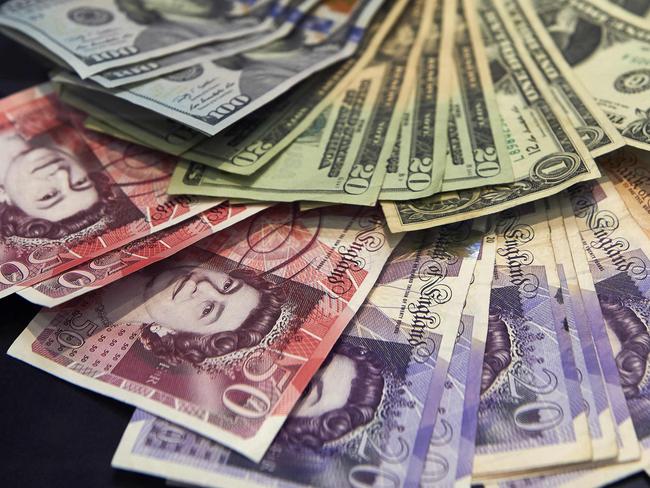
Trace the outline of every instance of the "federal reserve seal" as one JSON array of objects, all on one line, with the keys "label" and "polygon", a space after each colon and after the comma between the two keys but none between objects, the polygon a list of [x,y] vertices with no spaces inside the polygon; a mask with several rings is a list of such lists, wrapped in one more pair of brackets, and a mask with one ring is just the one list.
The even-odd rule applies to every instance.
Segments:
[{"label": "federal reserve seal", "polygon": [[639,69],[637,70],[630,71],[621,75],[615,80],[614,87],[617,91],[627,94],[633,94],[642,92],[650,88],[650,69]]},{"label": "federal reserve seal", "polygon": [[86,26],[101,26],[110,23],[114,18],[113,14],[109,11],[101,8],[87,7],[79,7],[69,10],[66,16],[74,23]]}]

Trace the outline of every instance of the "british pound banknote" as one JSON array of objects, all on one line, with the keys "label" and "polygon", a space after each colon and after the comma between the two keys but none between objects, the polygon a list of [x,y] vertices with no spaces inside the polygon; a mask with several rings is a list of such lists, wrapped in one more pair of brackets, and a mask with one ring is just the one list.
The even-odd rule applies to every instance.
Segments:
[{"label": "british pound banknote", "polygon": [[0,100],[0,139],[3,150],[0,213],[1,231],[0,297],[55,275],[123,245],[181,222],[218,204],[217,200],[199,199],[192,196],[169,196],[165,190],[176,162],[175,158],[137,146],[93,136],[78,125],[79,113],[62,105],[50,85],[41,85]]},{"label": "british pound banknote", "polygon": [[27,3],[17,0],[4,3],[0,9],[0,24],[17,30],[32,38],[61,58],[84,78],[110,68],[139,61],[214,41],[232,39],[262,30],[273,21],[268,17],[247,16],[249,9],[257,4],[271,5],[270,0],[232,0],[224,3],[202,2],[178,2],[166,0],[156,0],[144,3],[119,0],[106,1],[98,0],[71,0],[52,2],[45,0]]},{"label": "british pound banknote", "polygon": [[490,292],[494,267],[496,244],[496,236],[491,232],[485,235],[468,292],[452,357],[449,364],[447,377],[444,383],[444,389],[436,417],[436,421],[419,486],[469,488],[471,481],[483,358],[488,327],[489,301],[484,299]]},{"label": "british pound banknote", "polygon": [[138,271],[117,282],[51,310],[43,309],[13,344],[9,354],[72,383],[144,409],[207,436],[259,463],[301,393],[370,291],[388,257],[400,238],[389,234],[379,210],[344,207],[300,213],[294,205],[275,206],[194,245],[161,262]]},{"label": "british pound banknote", "polygon": [[494,275],[489,302],[488,332],[482,369],[473,477],[483,479],[504,474],[591,460],[591,445],[585,409],[578,385],[578,376],[568,333],[554,303],[560,285],[543,201],[502,212],[496,220],[497,244]]},{"label": "british pound banknote", "polygon": [[232,205],[227,201],[185,221],[146,237],[137,240],[50,278],[30,287],[18,291],[19,295],[34,303],[49,307],[55,306],[119,280],[143,268],[165,259],[202,239],[231,226],[267,208],[263,205]]},{"label": "british pound banknote", "polygon": [[396,487],[416,485],[422,468],[422,455],[427,449],[436,408],[458,330],[461,311],[476,259],[480,250],[482,222],[478,228],[466,223],[408,235],[391,256],[370,295],[333,350],[331,357],[319,372],[260,463],[256,465],[227,449],[167,422],[137,411],[124,435],[113,460],[113,466],[154,474],[182,482],[201,482],[209,486],[315,486],[338,487],[388,483]]}]

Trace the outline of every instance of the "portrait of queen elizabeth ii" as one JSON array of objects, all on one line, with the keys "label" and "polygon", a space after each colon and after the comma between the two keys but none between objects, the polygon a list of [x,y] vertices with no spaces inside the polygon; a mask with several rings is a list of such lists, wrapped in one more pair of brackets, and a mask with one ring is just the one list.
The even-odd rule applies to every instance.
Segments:
[{"label": "portrait of queen elizabeth ii", "polygon": [[[73,151],[70,144],[62,144],[56,137],[56,131],[45,132],[29,139],[11,129],[0,130],[0,147],[4,148],[0,161],[0,236],[28,244],[34,241],[65,239],[69,241],[77,237],[88,237],[93,234],[92,229],[99,231],[118,227],[140,217],[140,213],[102,169],[101,165],[87,147],[80,143],[78,152]],[[65,127],[61,129],[68,140],[73,137],[73,132]]]}]

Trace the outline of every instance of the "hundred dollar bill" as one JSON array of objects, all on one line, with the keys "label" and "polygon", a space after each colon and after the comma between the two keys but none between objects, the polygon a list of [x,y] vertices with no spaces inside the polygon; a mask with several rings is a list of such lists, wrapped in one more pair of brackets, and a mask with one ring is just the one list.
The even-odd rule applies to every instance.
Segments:
[{"label": "hundred dollar bill", "polygon": [[373,59],[377,51],[408,3],[407,0],[398,0],[385,6],[390,10],[381,9],[371,24],[358,49],[351,58],[337,66],[324,70],[319,76],[308,79],[283,96],[264,106],[224,131],[196,146],[183,155],[186,159],[206,164],[224,171],[246,175],[252,174],[279,154],[304,132],[309,129],[316,119]]},{"label": "hundred dollar bill", "polygon": [[473,279],[468,291],[458,335],[444,385],[444,389],[436,417],[436,421],[419,486],[470,488],[471,479],[482,366],[488,324],[489,302],[485,297],[489,296],[493,275],[496,244],[496,236],[490,232],[483,239],[481,250],[474,272]]},{"label": "hundred dollar bill", "polygon": [[269,9],[268,4],[260,3],[252,6],[247,15],[251,17],[255,16],[259,18],[258,22],[262,23],[268,15],[272,20],[272,24],[266,23],[265,29],[250,35],[228,41],[224,41],[181,51],[172,54],[122,66],[101,72],[90,77],[94,81],[107,88],[111,88],[142,81],[175,72],[195,65],[205,60],[211,60],[230,56],[266,45],[287,35],[303,17],[319,0],[279,0]]},{"label": "hundred dollar bill", "polygon": [[585,403],[592,446],[592,461],[596,462],[617,457],[618,451],[616,430],[607,397],[602,372],[584,308],[571,253],[571,245],[566,235],[560,202],[554,196],[546,200],[548,221],[551,234],[551,241],[561,286],[561,293],[557,297],[562,301],[566,319],[566,325],[570,334],[572,347],[580,379],[580,392]]},{"label": "hundred dollar bill", "polygon": [[374,145],[372,133],[382,113],[376,109],[381,105],[377,100],[383,94],[390,72],[383,63],[363,70],[354,86],[349,87],[308,131],[277,158],[275,162],[251,176],[232,175],[200,164],[183,161],[176,168],[168,192],[172,194],[196,194],[254,199],[264,201],[288,201],[305,200],[375,206],[380,190],[385,168],[377,159],[363,159],[365,147]]},{"label": "hundred dollar bill", "polygon": [[175,159],[150,150],[102,138],[84,130],[79,123],[81,114],[62,105],[50,85],[41,85],[0,100],[0,145],[4,154],[0,166],[0,297],[48,278],[121,246],[181,222],[216,205],[220,201],[184,196],[170,197],[165,191],[175,164]]},{"label": "hundred dollar bill", "polygon": [[458,13],[453,67],[449,76],[454,81],[447,134],[449,141],[449,149],[447,153],[441,190],[446,191],[473,188],[492,184],[513,182],[515,178],[506,145],[495,93],[491,78],[487,59],[476,16],[474,1],[462,1]]},{"label": "hundred dollar bill", "polygon": [[400,126],[395,128],[400,130],[398,139],[383,143],[385,148],[390,146],[391,152],[387,157],[387,170],[382,187],[380,198],[390,200],[404,200],[432,194],[440,184],[440,171],[434,162],[445,156],[446,146],[444,135],[448,113],[449,81],[439,66],[450,63],[453,38],[455,1],[434,0],[428,2],[432,7],[425,12],[428,26],[416,57],[411,59],[413,73],[411,82],[403,87],[401,95],[405,92],[409,94],[407,109],[403,112]]},{"label": "hundred dollar bill", "polygon": [[107,124],[103,121],[93,116],[87,116],[83,122],[83,126],[87,129],[106,135],[120,139],[120,140],[144,146],[153,149],[153,145],[150,145],[134,137],[130,134]]},{"label": "hundred dollar bill", "polygon": [[529,5],[518,0],[505,0],[503,4],[520,35],[533,60],[549,86],[557,102],[562,108],[594,157],[602,155],[622,146],[624,142],[619,132],[591,96],[588,89],[576,77],[558,49]]},{"label": "hundred dollar bill", "polygon": [[369,292],[399,237],[389,234],[378,210],[348,207],[299,213],[295,206],[276,206],[110,285],[54,309],[41,311],[9,349],[11,355],[67,381],[147,410],[228,446],[254,461],[259,463],[299,396]]},{"label": "hundred dollar bill", "polygon": [[530,6],[537,14],[575,74],[587,87],[592,96],[623,136],[627,144],[650,151],[650,71],[648,67],[650,60],[650,27],[648,23],[609,3],[599,0],[535,0]]},{"label": "hundred dollar bill", "polygon": [[[181,124],[158,116],[122,100],[117,99],[106,94],[84,89],[76,86],[64,84],[57,84],[56,88],[62,101],[102,121],[104,125],[116,129],[110,134],[131,142],[135,140],[140,144],[174,155],[181,155],[193,146],[204,140],[205,136]],[[127,134],[126,138],[121,134]]]},{"label": "hundred dollar bill", "polygon": [[[575,183],[598,177],[599,172],[587,148],[562,112],[555,104],[546,84],[534,65],[503,10],[488,1],[483,1],[478,10],[487,51],[491,58],[491,70],[497,93],[497,101],[507,129],[506,138],[515,175],[525,177],[513,183],[445,193],[408,202],[382,202],[382,206],[392,232],[397,232],[421,229],[493,213],[554,194]],[[511,103],[509,113],[505,112],[505,100]]]},{"label": "hundred dollar bill", "polygon": [[145,267],[167,258],[204,238],[231,226],[265,209],[263,205],[232,205],[227,201],[184,222],[135,241],[62,273],[23,290],[18,291],[19,295],[34,303],[49,307],[55,306],[119,280]]},{"label": "hundred dollar bill", "polygon": [[[137,84],[109,90],[112,95],[178,122],[208,135],[214,135],[282,94],[311,75],[353,54],[364,34],[367,26],[384,0],[352,0],[342,3],[337,0],[324,0],[313,13],[320,21],[315,24],[304,18],[290,35],[267,46],[226,58],[205,61],[182,71]],[[100,89],[99,85],[78,80],[87,87]],[[323,24],[329,28],[321,33]]]},{"label": "hundred dollar bill", "polygon": [[231,39],[263,30],[273,22],[269,17],[260,18],[248,15],[249,8],[258,4],[270,4],[269,0],[230,0],[227,5],[196,2],[178,2],[167,0],[140,2],[89,0],[66,0],[54,2],[39,0],[27,4],[18,0],[11,0],[0,7],[0,24],[15,29],[32,38],[64,60],[83,78],[113,67],[140,61],[214,41]]},{"label": "hundred dollar bill", "polygon": [[113,459],[114,466],[207,486],[312,486],[337,487],[388,482],[393,486],[416,486],[420,476],[422,451],[426,452],[436,407],[427,398],[444,379],[457,331],[461,311],[481,240],[470,222],[407,236],[393,253],[366,302],[345,331],[330,357],[308,388],[260,463],[254,464],[225,448],[169,423],[137,411],[127,429]]},{"label": "hundred dollar bill", "polygon": [[619,195],[622,199],[629,213],[638,225],[650,239],[650,159],[646,152],[627,147],[599,161],[604,172],[615,187]]},{"label": "hundred dollar bill", "polygon": [[495,268],[490,297],[488,331],[482,370],[473,477],[480,478],[591,460],[591,446],[586,415],[578,386],[578,378],[569,336],[553,302],[559,283],[543,201],[502,212],[497,221],[497,244]]}]

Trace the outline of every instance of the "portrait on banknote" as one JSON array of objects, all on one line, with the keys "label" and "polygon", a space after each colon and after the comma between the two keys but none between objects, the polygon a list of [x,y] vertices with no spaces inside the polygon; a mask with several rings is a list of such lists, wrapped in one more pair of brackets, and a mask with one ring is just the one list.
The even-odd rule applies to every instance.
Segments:
[{"label": "portrait on banknote", "polygon": [[124,225],[141,217],[141,213],[112,179],[75,129],[67,123],[65,109],[56,110],[59,106],[55,103],[55,112],[37,119],[44,112],[9,112],[4,120],[0,118],[0,144],[3,149],[3,157],[0,161],[0,233],[8,244],[24,246],[33,246],[54,241],[76,242]]}]

